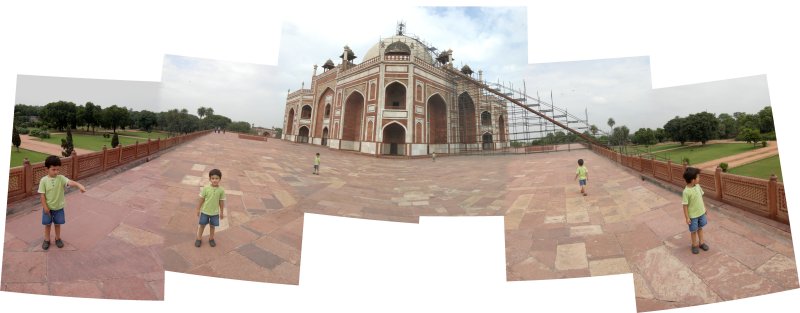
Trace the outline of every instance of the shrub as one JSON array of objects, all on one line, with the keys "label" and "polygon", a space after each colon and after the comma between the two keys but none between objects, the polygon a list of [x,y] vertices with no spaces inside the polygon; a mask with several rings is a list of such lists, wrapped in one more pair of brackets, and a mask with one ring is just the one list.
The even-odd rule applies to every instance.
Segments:
[{"label": "shrub", "polygon": [[115,147],[119,146],[119,139],[117,134],[115,132],[114,134],[111,141],[112,148],[117,148]]},{"label": "shrub", "polygon": [[683,165],[684,164],[689,165],[691,164],[689,158],[687,157],[683,157],[681,161]]},{"label": "shrub", "polygon": [[767,147],[767,141],[763,140],[761,141],[762,147]]},{"label": "shrub", "polygon": [[30,129],[29,134],[31,136],[32,136],[44,139],[46,138],[50,138],[50,134],[48,131],[36,128]]},{"label": "shrub", "polygon": [[103,138],[109,138],[112,136],[108,133],[104,133],[103,136]]},{"label": "shrub", "polygon": [[21,127],[17,129],[18,133],[21,134],[29,134],[30,130],[29,129],[24,127]]},{"label": "shrub", "polygon": [[728,167],[729,167],[728,163],[723,162],[719,164],[720,169],[721,167],[722,172],[727,172]]}]

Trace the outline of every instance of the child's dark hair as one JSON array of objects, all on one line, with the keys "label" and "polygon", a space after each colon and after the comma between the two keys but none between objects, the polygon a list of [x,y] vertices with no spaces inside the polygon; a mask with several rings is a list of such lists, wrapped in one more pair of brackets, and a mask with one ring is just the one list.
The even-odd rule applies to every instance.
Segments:
[{"label": "child's dark hair", "polygon": [[581,166],[583,166],[584,162],[583,159],[579,159],[578,161],[578,165]]},{"label": "child's dark hair", "polygon": [[683,177],[687,184],[697,178],[700,172],[700,169],[692,167],[687,167],[683,175]]},{"label": "child's dark hair", "polygon": [[45,167],[48,168],[52,167],[53,166],[62,166],[61,161],[59,157],[54,155],[51,155],[47,157],[45,161]]},{"label": "child's dark hair", "polygon": [[222,178],[222,175],[220,170],[218,169],[212,169],[209,173],[209,177],[217,175],[219,178]]},{"label": "child's dark hair", "polygon": [[316,153],[316,155],[320,155],[320,153]]}]

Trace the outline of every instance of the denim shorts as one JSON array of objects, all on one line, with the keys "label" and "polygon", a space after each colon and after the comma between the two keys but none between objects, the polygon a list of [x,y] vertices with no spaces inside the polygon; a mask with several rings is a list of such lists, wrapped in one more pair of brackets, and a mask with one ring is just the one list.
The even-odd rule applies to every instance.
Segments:
[{"label": "denim shorts", "polygon": [[201,214],[199,220],[199,224],[202,225],[206,225],[210,223],[213,226],[218,227],[219,225],[219,215],[215,215],[211,216],[201,212]]},{"label": "denim shorts", "polygon": [[585,186],[587,184],[587,180],[585,179],[580,179],[579,182],[580,186]]},{"label": "denim shorts", "polygon": [[707,225],[707,218],[705,212],[704,214],[696,218],[691,218],[690,221],[689,228],[690,232],[695,232],[699,229],[701,229],[705,226]]},{"label": "denim shorts", "polygon": [[48,225],[53,224],[60,225],[65,224],[65,217],[64,208],[57,210],[50,210],[50,214],[47,214],[42,208],[42,225]]},{"label": "denim shorts", "polygon": [[319,169],[319,165],[314,165],[314,169],[317,170]]}]

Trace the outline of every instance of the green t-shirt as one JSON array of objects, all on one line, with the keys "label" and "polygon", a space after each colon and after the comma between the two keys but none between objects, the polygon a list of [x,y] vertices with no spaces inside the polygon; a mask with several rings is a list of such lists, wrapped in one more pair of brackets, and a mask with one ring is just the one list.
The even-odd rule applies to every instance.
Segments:
[{"label": "green t-shirt", "polygon": [[62,175],[57,175],[56,177],[44,176],[40,181],[38,193],[45,195],[47,207],[51,210],[59,210],[64,208],[65,202],[65,188],[70,180]]},{"label": "green t-shirt", "polygon": [[579,166],[576,171],[576,174],[578,174],[580,180],[585,180],[587,179],[588,169],[584,166]]},{"label": "green t-shirt", "polygon": [[201,208],[201,212],[205,214],[210,216],[219,215],[220,207],[220,201],[225,201],[225,193],[223,187],[214,187],[209,184],[201,189],[199,196],[205,200]]},{"label": "green t-shirt", "polygon": [[689,218],[696,218],[702,215],[706,212],[704,204],[702,197],[704,193],[702,189],[698,183],[695,186],[691,188],[687,186],[684,190],[682,194],[682,205],[688,205],[688,210]]},{"label": "green t-shirt", "polygon": [[314,165],[320,165],[320,158],[319,156],[315,156],[314,163]]}]

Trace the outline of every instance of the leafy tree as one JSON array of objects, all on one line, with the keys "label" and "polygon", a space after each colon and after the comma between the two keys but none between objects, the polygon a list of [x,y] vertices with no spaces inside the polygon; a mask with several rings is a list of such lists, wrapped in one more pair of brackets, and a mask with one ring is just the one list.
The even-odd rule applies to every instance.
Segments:
[{"label": "leafy tree", "polygon": [[761,133],[766,133],[775,131],[773,116],[771,106],[767,106],[757,113]]},{"label": "leafy tree", "polygon": [[103,114],[104,126],[112,129],[114,133],[116,133],[116,129],[126,125],[129,117],[129,111],[124,107],[118,107],[117,105],[113,105],[103,110]]},{"label": "leafy tree", "polygon": [[197,113],[198,115],[201,119],[208,114],[205,107],[200,107],[197,109]]},{"label": "leafy tree", "polygon": [[50,102],[42,108],[41,112],[43,120],[60,130],[67,128],[75,124],[77,110],[75,103],[64,101]]},{"label": "leafy tree", "polygon": [[669,121],[664,125],[664,129],[666,133],[673,141],[679,141],[683,146],[688,139],[688,137],[684,128],[685,123],[685,119],[678,116]]},{"label": "leafy tree", "polygon": [[21,144],[21,139],[16,127],[13,127],[12,134],[12,143],[16,148],[17,152],[19,152],[19,148]]},{"label": "leafy tree", "polygon": [[282,128],[274,128],[276,131],[276,137],[278,138],[282,138],[282,134],[283,130]]},{"label": "leafy tree", "polygon": [[[235,122],[230,124],[227,129],[233,131],[245,133],[249,133],[251,129],[251,127],[250,123],[242,121],[238,121],[240,122]],[[548,134],[551,135],[553,134]]]},{"label": "leafy tree", "polygon": [[685,129],[689,140],[702,142],[703,146],[708,140],[714,139],[717,134],[718,130],[718,121],[714,114],[706,112],[697,113],[689,115],[686,119]]},{"label": "leafy tree", "polygon": [[662,128],[658,128],[654,131],[654,135],[656,139],[659,143],[664,142],[668,136],[664,129]]},{"label": "leafy tree", "polygon": [[652,129],[648,128],[641,128],[635,132],[633,136],[633,140],[632,141],[636,144],[648,146],[657,143],[657,141],[655,133]]},{"label": "leafy tree", "polygon": [[607,122],[607,126],[608,124],[611,130],[612,128],[612,132],[613,132],[613,128],[616,123],[614,119],[613,118],[609,118]]},{"label": "leafy tree", "polygon": [[731,115],[726,113],[723,113],[718,116],[719,126],[719,137],[725,139],[734,138],[738,132],[737,123],[735,119]]},{"label": "leafy tree", "polygon": [[205,114],[206,116],[210,116],[214,115],[214,109],[209,107],[210,108],[206,108]]},{"label": "leafy tree", "polygon": [[74,150],[73,140],[72,135],[70,128],[67,128],[66,137],[61,139],[62,154],[65,158],[71,156]]},{"label": "leafy tree", "polygon": [[745,112],[735,112],[734,117],[736,120],[738,129],[750,128],[753,129],[760,129],[760,123],[757,115],[744,113]]},{"label": "leafy tree", "polygon": [[596,136],[599,130],[597,126],[593,124],[592,124],[589,129],[589,130],[593,136]]},{"label": "leafy tree", "polygon": [[141,130],[145,130],[147,132],[151,132],[157,124],[158,120],[157,114],[150,111],[144,110],[138,113],[138,120],[137,124]]},{"label": "leafy tree", "polygon": [[740,133],[738,138],[749,143],[753,142],[754,148],[761,139],[761,135],[758,129],[748,128],[744,128],[746,129],[742,129]]}]

